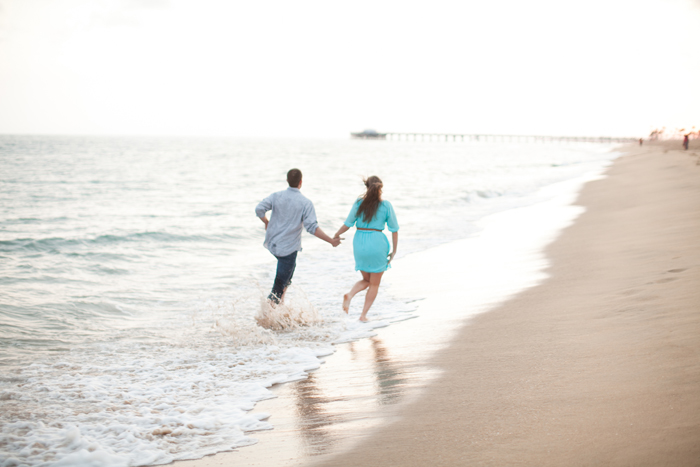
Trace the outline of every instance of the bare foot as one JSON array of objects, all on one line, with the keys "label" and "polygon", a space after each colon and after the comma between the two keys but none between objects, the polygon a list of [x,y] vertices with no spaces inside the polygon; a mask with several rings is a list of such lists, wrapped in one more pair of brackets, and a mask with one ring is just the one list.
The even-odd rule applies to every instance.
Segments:
[{"label": "bare foot", "polygon": [[360,317],[359,320],[360,321],[366,323],[370,321],[365,317],[363,318],[364,317]]},{"label": "bare foot", "polygon": [[342,307],[346,314],[350,313],[349,312],[349,308],[351,300],[351,299],[348,294],[345,294],[343,297],[343,302]]}]

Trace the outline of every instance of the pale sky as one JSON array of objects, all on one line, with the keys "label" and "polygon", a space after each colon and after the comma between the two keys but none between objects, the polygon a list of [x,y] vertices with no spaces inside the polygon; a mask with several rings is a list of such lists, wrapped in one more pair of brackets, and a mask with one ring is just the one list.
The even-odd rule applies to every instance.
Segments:
[{"label": "pale sky", "polygon": [[118,0],[0,0],[0,134],[58,134],[345,137],[350,132],[372,127],[380,131],[645,136],[654,126],[700,126],[700,0],[508,0],[356,1]]}]

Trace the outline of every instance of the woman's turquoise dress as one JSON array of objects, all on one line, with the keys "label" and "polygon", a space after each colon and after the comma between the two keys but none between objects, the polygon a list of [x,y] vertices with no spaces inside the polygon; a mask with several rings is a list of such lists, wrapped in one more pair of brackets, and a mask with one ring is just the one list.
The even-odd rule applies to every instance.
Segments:
[{"label": "woman's turquoise dress", "polygon": [[357,199],[344,223],[348,228],[354,225],[358,228],[373,229],[377,230],[356,230],[353,242],[353,249],[356,266],[356,270],[372,273],[385,272],[389,266],[388,261],[390,245],[386,236],[382,231],[387,225],[390,232],[397,232],[399,227],[393,207],[388,201],[382,201],[373,218],[367,223],[361,214],[358,218],[357,211],[363,199]]}]

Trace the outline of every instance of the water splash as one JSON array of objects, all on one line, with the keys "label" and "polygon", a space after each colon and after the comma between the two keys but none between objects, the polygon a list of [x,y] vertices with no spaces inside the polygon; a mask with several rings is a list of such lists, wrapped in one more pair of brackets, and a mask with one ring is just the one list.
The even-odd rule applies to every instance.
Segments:
[{"label": "water splash", "polygon": [[299,290],[301,296],[296,296],[287,302],[282,301],[280,304],[274,305],[263,296],[261,296],[260,303],[260,307],[255,319],[258,325],[263,328],[277,331],[296,330],[302,327],[319,324],[322,320],[318,311],[311,303],[305,293],[301,290]]},{"label": "water splash", "polygon": [[256,325],[245,310],[250,308],[250,297],[243,296],[235,300],[225,300],[217,302],[210,300],[204,303],[200,309],[193,314],[193,326],[198,327],[198,321],[206,322],[212,320],[212,329],[220,335],[226,337],[229,344],[239,347],[277,344],[277,339],[271,331]]}]

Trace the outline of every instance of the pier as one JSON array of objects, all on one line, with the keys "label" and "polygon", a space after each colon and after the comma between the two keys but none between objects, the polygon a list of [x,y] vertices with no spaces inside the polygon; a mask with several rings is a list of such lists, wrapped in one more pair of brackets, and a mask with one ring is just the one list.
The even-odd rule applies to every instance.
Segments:
[{"label": "pier", "polygon": [[398,132],[392,132],[368,134],[364,132],[362,133],[351,133],[351,138],[364,139],[376,139],[400,141],[450,142],[517,142],[546,143],[550,142],[569,143],[587,142],[592,143],[630,143],[639,141],[638,137],[585,136],[561,136],[527,135],[487,134],[430,133],[422,133],[412,132],[408,133]]}]

